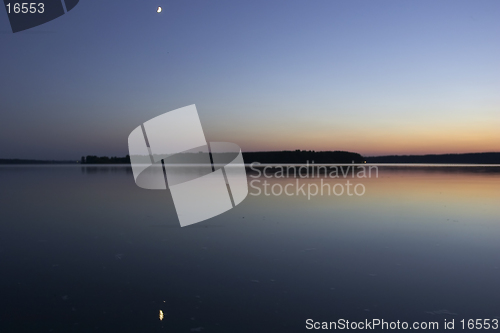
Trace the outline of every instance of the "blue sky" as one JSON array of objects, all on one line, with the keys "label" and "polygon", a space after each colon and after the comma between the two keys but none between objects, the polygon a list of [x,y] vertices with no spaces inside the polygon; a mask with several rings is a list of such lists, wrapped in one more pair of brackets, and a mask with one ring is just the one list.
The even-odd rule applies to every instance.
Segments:
[{"label": "blue sky", "polygon": [[[0,125],[0,158],[33,158],[76,159],[83,155],[126,155],[128,134],[139,124],[162,113],[196,103],[208,141],[233,141],[247,151],[288,149],[349,150],[367,155],[491,151],[500,150],[500,1],[274,1],[201,1],[130,0],[113,1],[81,0],[77,7],[62,17],[30,30],[12,34],[5,11],[0,11]],[[163,6],[162,14],[156,14],[156,6]]]}]

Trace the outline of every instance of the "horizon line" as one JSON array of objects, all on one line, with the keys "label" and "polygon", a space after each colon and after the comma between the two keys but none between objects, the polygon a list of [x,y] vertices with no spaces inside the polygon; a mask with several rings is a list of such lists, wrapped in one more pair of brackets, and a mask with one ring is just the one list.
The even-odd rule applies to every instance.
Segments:
[{"label": "horizon line", "polygon": [[[374,155],[363,155],[359,153],[351,151],[341,150],[300,150],[281,150],[259,151],[241,151],[243,154],[248,153],[265,153],[288,152],[310,152],[314,153],[329,152],[342,152],[347,153],[358,154],[364,158],[396,157],[423,156],[429,156],[452,155],[464,155],[487,154],[500,154],[500,151],[469,152],[463,153],[435,153],[413,154],[396,154]],[[27,158],[0,158],[0,161],[5,160],[10,160],[29,161],[52,162],[67,162],[78,163],[81,158],[90,156],[94,157],[121,158],[125,158],[130,155],[127,154],[123,156],[113,155],[115,156],[97,155],[87,155],[81,156],[80,159],[47,159]]]}]

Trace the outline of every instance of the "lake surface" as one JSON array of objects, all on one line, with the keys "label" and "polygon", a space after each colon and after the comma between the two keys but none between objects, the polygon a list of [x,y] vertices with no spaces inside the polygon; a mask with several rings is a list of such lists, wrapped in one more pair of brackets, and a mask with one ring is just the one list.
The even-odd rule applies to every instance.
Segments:
[{"label": "lake surface", "polygon": [[[309,198],[303,195],[255,195],[266,180],[270,185],[294,183],[297,179],[257,178],[247,198],[233,210],[200,223],[181,229],[169,191],[141,189],[135,185],[130,168],[122,166],[0,166],[0,332],[306,332],[306,320],[331,322],[343,319],[356,322],[375,319],[406,322],[439,322],[439,331],[444,331],[443,322],[455,320],[455,330],[459,330],[460,319],[500,319],[500,167],[379,167],[379,178],[350,179],[353,184],[363,183],[364,195],[317,195]],[[324,178],[323,184],[345,183],[347,179]],[[320,184],[321,179],[298,179],[304,184]],[[164,312],[164,320],[159,320],[159,310]]]}]

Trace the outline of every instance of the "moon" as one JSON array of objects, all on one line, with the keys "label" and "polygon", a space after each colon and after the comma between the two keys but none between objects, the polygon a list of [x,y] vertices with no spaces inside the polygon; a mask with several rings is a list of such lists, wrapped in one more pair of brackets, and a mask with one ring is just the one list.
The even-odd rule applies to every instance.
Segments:
[{"label": "moon", "polygon": [[161,13],[162,11],[162,7],[159,6],[157,9],[157,13]]}]

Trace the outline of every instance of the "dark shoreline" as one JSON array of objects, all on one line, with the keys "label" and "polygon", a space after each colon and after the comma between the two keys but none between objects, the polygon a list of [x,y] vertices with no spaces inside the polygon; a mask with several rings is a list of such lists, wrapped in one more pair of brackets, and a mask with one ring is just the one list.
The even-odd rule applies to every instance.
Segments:
[{"label": "dark shoreline", "polygon": [[[483,153],[453,154],[431,155],[399,155],[368,157],[364,157],[357,153],[341,151],[297,151],[246,152],[242,153],[246,164],[250,164],[254,162],[258,162],[262,164],[304,164],[308,163],[325,164],[349,164],[353,163],[358,164],[364,163],[375,164],[427,164],[468,165],[500,165],[500,153],[495,152]],[[59,160],[11,159],[0,159],[0,165],[105,165],[130,164],[130,158],[128,155],[124,157],[104,157],[90,156],[82,157],[79,161]]]},{"label": "dark shoreline", "polygon": [[402,164],[500,164],[500,153],[496,152],[486,152],[484,153],[451,154],[429,155],[397,155],[373,157],[367,157],[366,159],[367,163],[379,163]]}]

